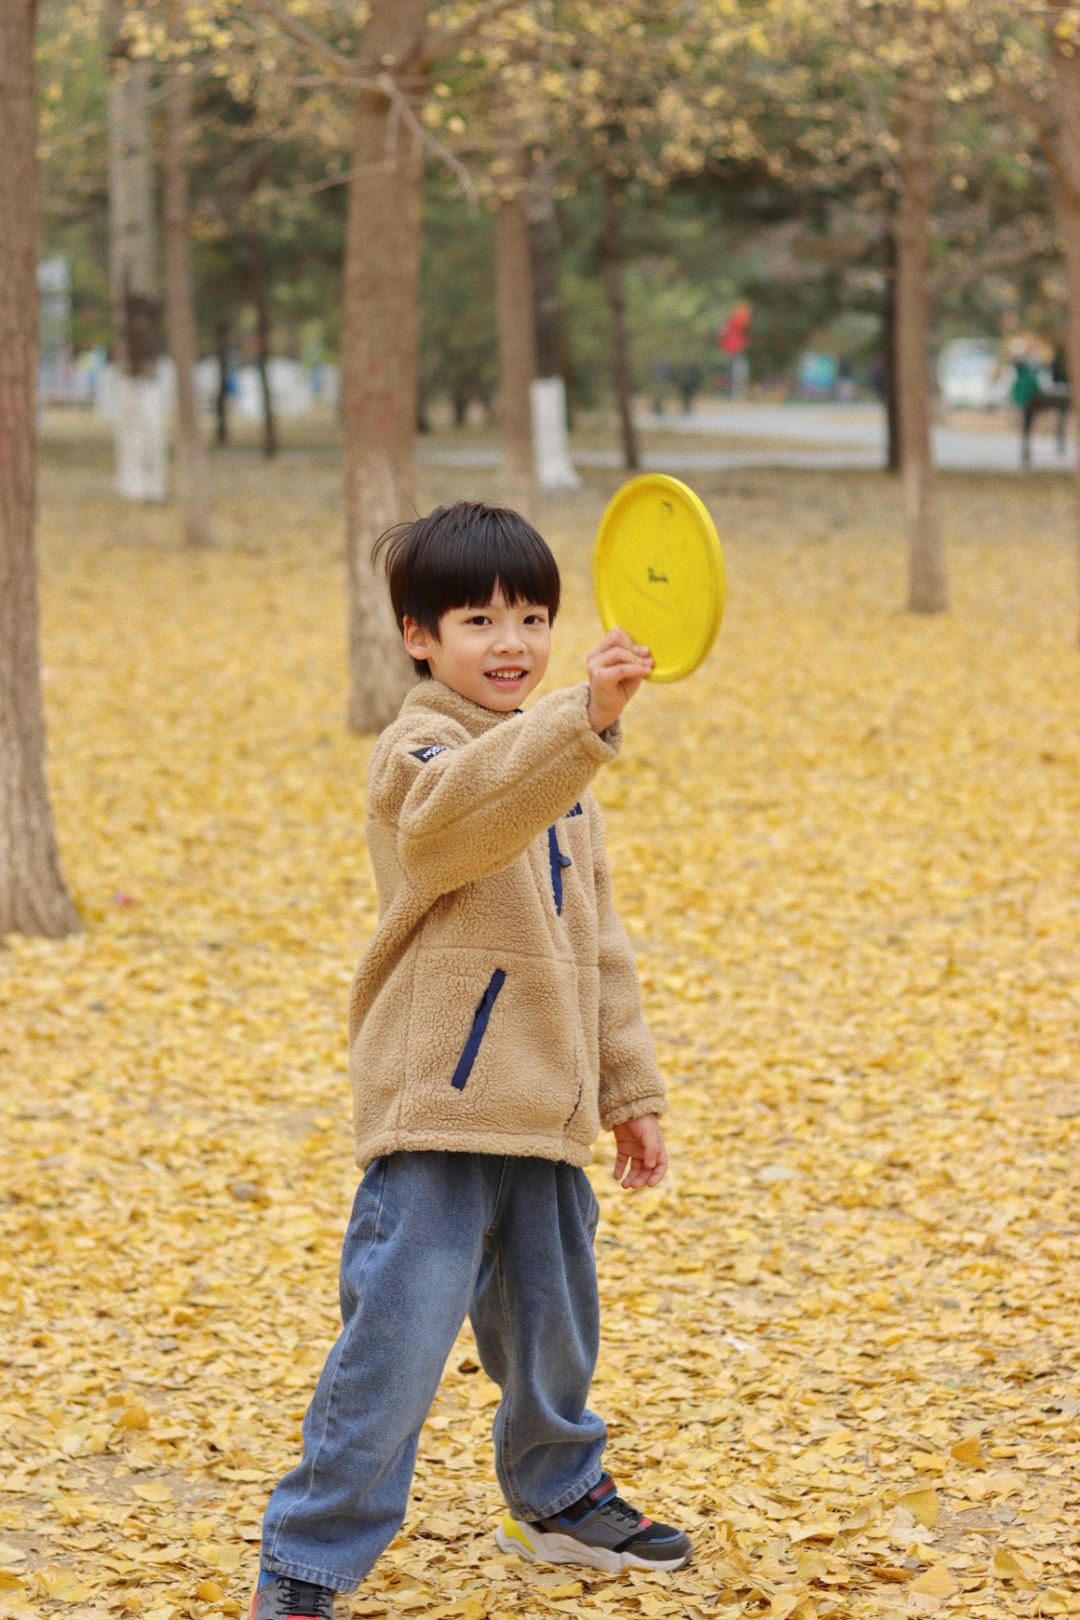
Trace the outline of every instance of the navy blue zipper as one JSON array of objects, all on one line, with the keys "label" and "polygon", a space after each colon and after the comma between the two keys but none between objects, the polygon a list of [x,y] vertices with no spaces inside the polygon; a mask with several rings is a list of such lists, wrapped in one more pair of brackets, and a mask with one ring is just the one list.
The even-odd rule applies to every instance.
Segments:
[{"label": "navy blue zipper", "polygon": [[572,865],[571,857],[561,852],[558,842],[556,825],[551,825],[548,830],[549,856],[553,894],[556,912],[561,915],[563,892],[562,870]]},{"label": "navy blue zipper", "polygon": [[500,968],[495,970],[477,1007],[471,1029],[457,1064],[451,1083],[458,1090],[464,1089],[473,1068],[482,1040],[487,1028],[493,1006],[503,986],[506,976],[505,971]]}]

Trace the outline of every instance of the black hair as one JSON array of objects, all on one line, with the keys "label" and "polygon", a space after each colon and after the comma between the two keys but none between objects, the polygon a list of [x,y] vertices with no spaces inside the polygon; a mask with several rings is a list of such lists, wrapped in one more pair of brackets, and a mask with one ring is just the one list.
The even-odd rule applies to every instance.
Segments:
[{"label": "black hair", "polygon": [[[461,500],[411,522],[399,524],[385,532],[374,545],[373,558],[383,564],[399,629],[407,615],[437,637],[440,616],[458,607],[487,605],[498,587],[511,605],[522,602],[546,605],[552,623],[560,602],[560,575],[553,553],[536,529],[515,511]],[[430,676],[427,660],[412,660],[419,676]]]}]

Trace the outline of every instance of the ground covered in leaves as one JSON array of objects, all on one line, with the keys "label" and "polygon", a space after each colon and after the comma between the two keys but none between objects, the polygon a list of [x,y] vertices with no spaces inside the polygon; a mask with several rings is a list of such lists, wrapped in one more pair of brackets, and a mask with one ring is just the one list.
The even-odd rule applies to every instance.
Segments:
[{"label": "ground covered in leaves", "polygon": [[[610,1182],[610,1143],[597,1146],[604,1341],[594,1400],[612,1427],[610,1463],[627,1496],[691,1529],[698,1556],[674,1578],[592,1576],[520,1565],[497,1554],[489,1427],[496,1397],[463,1333],[425,1433],[407,1527],[352,1604],[352,1614],[462,1620],[529,1615],[728,1617],[1063,1614],[1080,1612],[1080,1366],[1080,1103],[1079,658],[1067,488],[1054,480],[954,480],[944,490],[954,607],[933,622],[904,616],[897,490],[884,477],[758,473],[706,484],[730,563],[729,616],[714,656],[690,683],[645,690],[630,712],[625,752],[596,784],[609,818],[613,864],[671,1094],[672,1173],[659,1191],[631,1198]],[[119,508],[97,449],[53,445],[43,480],[42,563],[51,778],[64,859],[87,929],[64,944],[12,940],[0,954],[0,1224],[0,1615],[237,1616],[246,1605],[266,1491],[296,1455],[300,1416],[336,1326],[336,1260],[352,1191],[344,1023],[347,982],[376,916],[361,827],[366,742],[344,731],[344,641],[337,472],[325,462],[218,460],[220,550],[195,558],[176,549],[175,515]],[[598,486],[546,511],[568,585],[554,678],[575,679],[592,636],[588,549],[606,491]],[[464,474],[431,475],[425,498],[464,491]]]}]

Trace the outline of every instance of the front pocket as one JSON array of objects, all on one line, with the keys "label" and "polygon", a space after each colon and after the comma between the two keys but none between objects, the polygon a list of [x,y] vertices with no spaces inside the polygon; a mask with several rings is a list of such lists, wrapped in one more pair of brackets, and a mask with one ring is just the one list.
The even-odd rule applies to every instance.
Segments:
[{"label": "front pocket", "polygon": [[476,1009],[472,1026],[454,1072],[451,1083],[454,1089],[463,1090],[469,1078],[488,1024],[493,1006],[505,982],[506,972],[500,968],[495,970]]}]

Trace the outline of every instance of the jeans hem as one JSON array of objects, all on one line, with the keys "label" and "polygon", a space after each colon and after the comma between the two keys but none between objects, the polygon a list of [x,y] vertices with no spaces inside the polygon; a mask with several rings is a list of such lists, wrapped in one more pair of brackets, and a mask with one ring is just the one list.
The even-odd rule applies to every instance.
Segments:
[{"label": "jeans hem", "polygon": [[590,1473],[583,1482],[560,1494],[550,1505],[539,1511],[527,1510],[526,1518],[536,1520],[547,1518],[559,1513],[578,1500],[597,1485],[605,1472],[599,1463]]},{"label": "jeans hem", "polygon": [[353,1581],[339,1573],[276,1557],[272,1559],[260,1557],[260,1568],[275,1576],[296,1579],[329,1588],[345,1596],[355,1591],[371,1570],[365,1571]]}]

